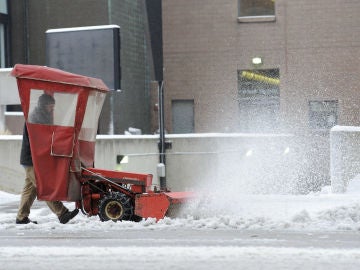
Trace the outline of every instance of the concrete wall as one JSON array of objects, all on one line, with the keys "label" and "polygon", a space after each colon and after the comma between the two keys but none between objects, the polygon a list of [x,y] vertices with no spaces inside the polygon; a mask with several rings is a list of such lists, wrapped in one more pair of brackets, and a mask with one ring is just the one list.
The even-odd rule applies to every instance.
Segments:
[{"label": "concrete wall", "polygon": [[[301,149],[295,141],[293,136],[284,134],[280,135],[222,134],[194,134],[190,135],[167,135],[167,140],[172,143],[172,148],[167,150],[166,162],[167,185],[172,191],[191,190],[216,190],[226,187],[237,189],[239,193],[297,193],[299,177],[307,169],[303,167]],[[132,136],[119,135],[115,136],[101,135],[97,139],[95,162],[95,167],[106,169],[119,169],[116,159],[117,155],[128,155],[128,163],[121,164],[121,170],[143,173],[150,173],[154,175],[154,184],[159,185],[156,169],[159,160],[157,144],[159,137],[154,135]],[[22,189],[24,174],[23,168],[19,164],[19,159],[22,136],[0,136],[0,190],[17,193]]]},{"label": "concrete wall", "polygon": [[[347,188],[350,181],[357,177],[360,173],[360,127],[346,126],[336,126],[331,129],[330,138],[330,160],[331,184],[333,192],[345,192]],[[358,179],[354,180],[358,182]]]},{"label": "concrete wall", "polygon": [[[1,68],[0,71],[0,134],[9,134],[8,132],[12,132],[10,134],[20,134],[15,123],[18,119],[12,120],[15,118],[11,115],[6,115],[6,105],[13,104],[20,104],[20,100],[19,98],[17,85],[15,77],[12,77],[10,74],[13,68]],[[9,119],[11,124],[9,126]],[[24,124],[22,122],[21,126]]]},{"label": "concrete wall", "polygon": [[8,192],[17,193],[21,190],[24,182],[24,177],[25,175],[24,170],[19,163],[20,159],[20,155],[22,136],[20,135],[1,135],[0,138],[0,185],[0,189]]}]

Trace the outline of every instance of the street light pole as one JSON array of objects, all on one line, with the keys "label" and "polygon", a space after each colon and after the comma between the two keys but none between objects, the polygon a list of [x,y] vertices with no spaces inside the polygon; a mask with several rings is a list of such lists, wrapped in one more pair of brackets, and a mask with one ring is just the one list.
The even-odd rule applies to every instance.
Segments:
[{"label": "street light pole", "polygon": [[[164,92],[163,81],[158,81],[158,93],[159,113],[159,132],[160,136],[159,147],[159,159],[160,165],[161,163],[164,169],[165,169],[166,159],[165,154],[166,150],[165,135],[165,130],[164,123],[165,125],[164,116]],[[160,177],[160,188],[163,190],[167,189],[166,188],[166,180],[165,171]]]}]

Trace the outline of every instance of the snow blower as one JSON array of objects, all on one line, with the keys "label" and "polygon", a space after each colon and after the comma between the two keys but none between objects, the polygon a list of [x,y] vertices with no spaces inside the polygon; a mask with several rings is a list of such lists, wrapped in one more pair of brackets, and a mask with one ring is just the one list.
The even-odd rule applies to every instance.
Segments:
[{"label": "snow blower", "polygon": [[[102,80],[66,72],[57,69],[40,66],[16,64],[11,73],[17,80],[19,94],[29,136],[37,187],[37,196],[39,200],[52,201],[56,200],[73,202],[88,216],[98,215],[101,221],[113,220],[111,221],[125,220],[138,221],[144,218],[150,218],[163,219],[171,207],[185,202],[194,195],[188,192],[171,192],[161,189],[157,190],[152,187],[153,175],[94,168],[95,144],[99,117],[106,95],[109,90]],[[51,96],[55,101],[55,107],[50,122],[45,123],[37,120],[32,115],[39,105],[39,98],[44,95]]]}]

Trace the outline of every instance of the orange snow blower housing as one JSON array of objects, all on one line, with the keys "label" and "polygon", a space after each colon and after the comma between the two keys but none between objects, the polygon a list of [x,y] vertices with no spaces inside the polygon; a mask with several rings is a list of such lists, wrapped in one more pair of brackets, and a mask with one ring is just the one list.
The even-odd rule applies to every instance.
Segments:
[{"label": "orange snow blower housing", "polygon": [[[29,136],[37,187],[37,195],[39,200],[55,201],[76,201],[76,207],[81,209],[88,216],[98,215],[102,221],[113,220],[129,220],[138,221],[144,218],[150,218],[163,219],[171,205],[185,202],[193,194],[185,192],[178,192],[156,191],[152,190],[152,175],[99,169],[94,169],[95,144],[99,117],[108,88],[101,80],[71,73],[48,67],[16,64],[10,75],[16,76],[21,103]],[[39,121],[32,115],[39,109],[41,96],[49,96],[55,103],[52,115],[47,117],[52,121],[44,122]]]}]

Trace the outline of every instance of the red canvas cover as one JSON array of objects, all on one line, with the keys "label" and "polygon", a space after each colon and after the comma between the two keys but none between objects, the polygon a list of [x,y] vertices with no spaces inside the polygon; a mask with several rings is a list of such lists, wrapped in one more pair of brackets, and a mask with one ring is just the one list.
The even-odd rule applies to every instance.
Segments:
[{"label": "red canvas cover", "polygon": [[108,87],[104,84],[102,80],[95,78],[88,77],[64,71],[57,69],[43,66],[17,64],[16,64],[11,73],[12,76],[19,78],[28,78],[32,80],[36,80],[53,82],[57,82],[65,84],[69,84],[79,86],[83,86],[89,88],[93,88],[97,90],[109,91]]},{"label": "red canvas cover", "polygon": [[[16,65],[11,74],[17,78],[18,88],[22,107],[28,131],[33,162],[36,178],[38,200],[62,200],[66,201],[77,200],[80,194],[79,183],[75,183],[77,173],[80,172],[80,165],[83,159],[86,164],[94,158],[94,141],[87,141],[83,139],[81,145],[91,145],[90,149],[81,147],[78,138],[81,130],[89,94],[95,91],[107,92],[108,88],[101,80],[71,73],[52,68],[32,65]],[[38,97],[45,94],[52,97],[55,101],[54,118],[53,122],[49,123],[41,123],[33,121],[31,116],[39,105],[40,101]]]}]

